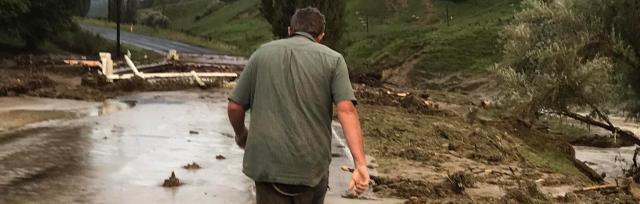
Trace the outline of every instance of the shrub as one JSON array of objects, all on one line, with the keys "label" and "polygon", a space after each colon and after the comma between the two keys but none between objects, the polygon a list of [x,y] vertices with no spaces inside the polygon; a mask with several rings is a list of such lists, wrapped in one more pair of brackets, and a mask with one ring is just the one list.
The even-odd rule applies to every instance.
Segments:
[{"label": "shrub", "polygon": [[137,22],[150,27],[157,28],[166,28],[168,27],[170,23],[170,19],[159,11],[152,10],[148,10],[140,13],[137,18]]}]

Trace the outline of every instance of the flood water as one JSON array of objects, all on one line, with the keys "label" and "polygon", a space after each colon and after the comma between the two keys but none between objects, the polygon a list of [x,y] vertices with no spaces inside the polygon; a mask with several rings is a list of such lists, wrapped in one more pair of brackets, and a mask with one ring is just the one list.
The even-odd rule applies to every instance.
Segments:
[{"label": "flood water", "polygon": [[[225,91],[195,92],[176,92],[140,93],[99,103],[31,98],[0,98],[0,112],[17,111],[21,113],[18,117],[4,116],[1,120],[21,121],[25,124],[14,125],[12,129],[0,130],[0,203],[241,203],[251,203],[253,198],[252,182],[241,173],[242,150],[236,147],[231,136],[233,132],[226,117],[226,95]],[[162,188],[163,180],[169,177],[173,170],[184,185],[176,188]],[[203,167],[198,170],[186,170],[181,167],[193,161]],[[216,155],[223,155],[227,159],[217,160]]]},{"label": "flood water", "polygon": [[[590,167],[598,173],[606,173],[605,181],[612,183],[615,183],[615,178],[620,177],[624,177],[624,170],[628,170],[633,163],[633,154],[637,146],[633,146],[616,148],[600,148],[596,147],[574,146],[576,159],[585,162]],[[634,122],[628,121],[621,117],[611,117],[611,121],[617,126],[623,129],[631,131],[636,135],[640,135],[640,124]],[[610,133],[603,130],[597,130],[605,134]]]},{"label": "flood water", "polygon": [[603,148],[579,146],[574,146],[576,154],[576,159],[585,162],[590,167],[598,173],[606,173],[605,181],[612,183],[615,183],[615,178],[624,176],[623,169],[629,169],[633,162],[632,159],[636,146],[616,148]]}]

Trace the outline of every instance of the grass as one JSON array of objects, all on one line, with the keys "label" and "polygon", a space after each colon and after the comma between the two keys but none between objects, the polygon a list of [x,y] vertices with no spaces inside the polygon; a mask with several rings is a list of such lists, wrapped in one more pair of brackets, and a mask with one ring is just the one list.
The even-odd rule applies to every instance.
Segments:
[{"label": "grass", "polygon": [[536,166],[545,167],[568,176],[574,177],[586,182],[590,181],[573,163],[574,158],[573,157],[571,147],[567,141],[568,141],[572,135],[585,131],[578,128],[572,127],[568,125],[563,125],[557,124],[552,127],[552,130],[561,131],[563,134],[541,134],[536,131],[530,130],[525,130],[518,133],[522,141],[526,145],[518,149],[519,153],[529,162]]},{"label": "grass", "polygon": [[[435,1],[435,13],[428,15],[422,14],[418,6],[412,6],[412,12],[401,14],[397,14],[388,19],[383,15],[369,17],[369,32],[356,22],[355,15],[349,18],[351,32],[348,37],[349,45],[346,52],[350,58],[350,65],[355,67],[355,71],[377,71],[396,66],[406,61],[408,57],[417,52],[420,60],[415,66],[416,72],[423,78],[433,77],[433,73],[437,73],[476,70],[482,70],[496,62],[500,57],[498,38],[498,31],[510,19],[518,4],[518,1],[510,0],[493,0],[491,1],[467,1],[463,3],[453,3],[449,1]],[[451,18],[448,26],[444,13],[447,9]],[[353,0],[349,10],[353,10],[360,6]],[[411,20],[412,15],[421,16],[421,20]],[[360,17],[366,15],[361,13]]]},{"label": "grass", "polygon": [[533,148],[527,147],[525,148],[521,148],[519,152],[527,161],[532,162],[535,166],[547,167],[556,172],[572,177],[580,179],[581,181],[588,182],[591,180],[587,177],[574,165],[572,160],[568,157],[566,153],[563,153],[551,148],[547,148],[541,147]]}]

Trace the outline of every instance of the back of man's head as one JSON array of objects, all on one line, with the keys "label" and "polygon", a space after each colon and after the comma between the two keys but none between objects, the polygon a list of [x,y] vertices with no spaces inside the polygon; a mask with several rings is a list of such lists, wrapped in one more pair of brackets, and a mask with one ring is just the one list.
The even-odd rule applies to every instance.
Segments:
[{"label": "back of man's head", "polygon": [[314,37],[317,37],[324,33],[326,21],[325,22],[325,17],[317,8],[309,7],[305,7],[307,8],[297,9],[295,13],[291,18],[290,27],[292,33],[299,32],[305,32],[310,34]]}]

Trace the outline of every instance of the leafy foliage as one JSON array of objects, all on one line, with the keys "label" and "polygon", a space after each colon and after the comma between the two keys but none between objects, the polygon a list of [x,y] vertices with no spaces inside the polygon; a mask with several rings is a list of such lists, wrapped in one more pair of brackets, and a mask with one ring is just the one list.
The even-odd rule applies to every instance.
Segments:
[{"label": "leafy foliage", "polygon": [[137,19],[137,11],[139,6],[138,4],[138,0],[127,0],[126,5],[124,12],[124,17],[123,15],[124,22],[130,22],[135,23]]},{"label": "leafy foliage", "polygon": [[[566,112],[575,107],[584,107],[596,109],[630,91],[623,78],[632,70],[637,70],[638,64],[637,56],[633,55],[633,49],[620,33],[617,24],[623,25],[618,12],[598,12],[615,4],[610,1],[602,0],[597,3],[574,0],[555,0],[551,1],[533,0],[524,0],[523,10],[515,16],[515,20],[500,33],[504,46],[502,62],[496,66],[496,70],[506,82],[510,90],[506,99],[522,104],[521,109],[525,114],[534,115],[544,110]],[[619,58],[629,59],[621,64]],[[618,90],[623,90],[622,94],[616,94]]]},{"label": "leafy foliage", "polygon": [[395,13],[405,10],[408,6],[408,1],[406,0],[384,0],[385,7],[386,7],[388,11]]},{"label": "leafy foliage", "polygon": [[19,37],[24,41],[27,49],[34,49],[43,42],[58,33],[67,30],[73,25],[72,18],[73,11],[76,5],[74,0],[4,0],[0,2],[0,22],[2,25],[0,31],[10,35]]},{"label": "leafy foliage", "polygon": [[155,28],[167,28],[170,22],[169,18],[158,11],[152,10],[146,10],[148,11],[141,12],[136,21],[144,25]]},{"label": "leafy foliage", "polygon": [[73,11],[74,15],[81,16],[86,16],[86,15],[89,11],[91,4],[91,0],[79,0],[75,2],[75,5]]},{"label": "leafy foliage", "polygon": [[261,10],[264,17],[272,26],[273,35],[279,38],[284,38],[288,36],[288,32],[287,27],[289,26],[291,17],[297,8],[303,8],[309,6],[317,7],[325,16],[326,20],[325,38],[324,43],[335,49],[339,49],[339,41],[343,35],[345,24],[344,18],[345,14],[346,2],[345,0],[297,0],[293,1],[281,0],[261,0],[262,5]]},{"label": "leafy foliage", "polygon": [[120,11],[121,22],[133,23],[136,22],[137,18],[137,12],[139,5],[139,4],[138,0],[108,0],[108,19],[111,21],[116,22],[117,20],[117,6],[118,1],[119,1],[120,5]]}]

